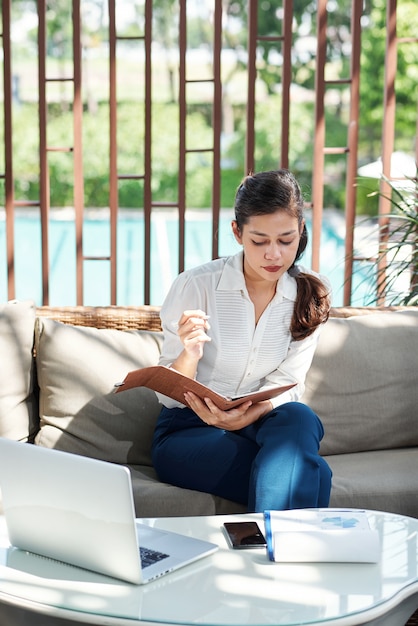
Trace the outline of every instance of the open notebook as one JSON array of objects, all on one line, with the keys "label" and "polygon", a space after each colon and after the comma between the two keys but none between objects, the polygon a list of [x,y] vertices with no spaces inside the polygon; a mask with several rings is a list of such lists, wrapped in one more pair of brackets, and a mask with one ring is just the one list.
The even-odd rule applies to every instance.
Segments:
[{"label": "open notebook", "polygon": [[221,395],[196,380],[186,376],[169,367],[159,365],[136,369],[128,373],[123,381],[115,385],[115,392],[117,393],[140,386],[144,386],[176,400],[184,404],[184,392],[191,391],[203,400],[208,396],[220,409],[225,411],[240,405],[244,402],[250,400],[254,403],[273,398],[296,386],[297,382],[282,386],[275,386],[229,398]]},{"label": "open notebook", "polygon": [[6,522],[10,543],[17,548],[136,584],[146,583],[214,552],[219,547],[210,542],[157,529],[136,521],[129,468],[123,466],[29,444],[0,438],[0,485]]}]

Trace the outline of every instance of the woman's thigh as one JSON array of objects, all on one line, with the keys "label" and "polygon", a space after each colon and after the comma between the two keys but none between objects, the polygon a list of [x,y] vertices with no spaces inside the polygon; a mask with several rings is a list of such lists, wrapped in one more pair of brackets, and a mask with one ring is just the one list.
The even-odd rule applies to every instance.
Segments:
[{"label": "woman's thigh", "polygon": [[172,409],[173,415],[165,413],[157,425],[153,448],[153,463],[160,480],[182,487],[206,492],[245,504],[248,500],[248,489],[253,461],[259,450],[259,446],[253,441],[233,432],[229,432],[206,425],[188,409],[181,409],[179,413]]}]

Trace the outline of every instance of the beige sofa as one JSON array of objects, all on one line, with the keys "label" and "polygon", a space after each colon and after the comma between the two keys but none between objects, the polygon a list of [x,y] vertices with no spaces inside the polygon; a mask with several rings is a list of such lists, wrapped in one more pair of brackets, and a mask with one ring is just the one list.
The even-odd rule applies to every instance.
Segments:
[{"label": "beige sofa", "polygon": [[[142,388],[114,395],[114,384],[123,379],[129,370],[157,363],[162,341],[158,307],[95,307],[37,308],[29,301],[0,305],[0,436],[128,465],[132,474],[137,516],[167,516],[211,514],[243,511],[242,505],[203,493],[181,489],[159,482],[151,463],[150,450],[154,426],[160,407],[153,391]],[[316,410],[324,423],[325,435],[321,450],[334,472],[331,505],[385,510],[418,517],[418,307],[410,307],[404,310],[335,309],[323,330],[309,375],[303,400]]]}]

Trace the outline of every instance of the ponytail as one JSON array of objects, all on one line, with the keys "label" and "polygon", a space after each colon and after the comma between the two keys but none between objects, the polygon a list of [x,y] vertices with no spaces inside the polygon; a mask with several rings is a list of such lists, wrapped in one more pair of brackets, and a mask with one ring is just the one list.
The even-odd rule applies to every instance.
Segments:
[{"label": "ponytail", "polygon": [[289,274],[295,278],[297,285],[297,298],[295,305],[290,327],[292,338],[297,341],[304,339],[311,335],[320,325],[328,320],[331,302],[330,297],[329,290],[323,282],[316,276],[312,274],[301,272],[296,265],[289,269]]}]

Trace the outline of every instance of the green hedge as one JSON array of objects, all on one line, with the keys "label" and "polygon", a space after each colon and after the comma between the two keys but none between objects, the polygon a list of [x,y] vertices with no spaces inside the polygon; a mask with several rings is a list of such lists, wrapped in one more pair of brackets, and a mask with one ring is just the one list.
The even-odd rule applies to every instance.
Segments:
[{"label": "green hedge", "polygon": [[[177,104],[154,104],[152,122],[152,199],[157,202],[176,202],[178,197],[178,165],[179,125]],[[107,103],[102,103],[92,112],[85,111],[83,118],[83,160],[85,205],[93,207],[109,206],[109,109]],[[23,103],[14,109],[13,124],[15,193],[18,200],[39,201],[39,145],[37,104]],[[123,102],[118,105],[118,174],[142,174],[144,170],[144,112],[141,103]],[[299,103],[292,108],[290,135],[290,166],[301,182],[306,198],[310,199],[312,171],[313,131],[314,106],[310,103]],[[280,107],[280,96],[272,96],[257,109],[256,126],[256,170],[277,168],[281,140],[278,122]],[[245,107],[235,107],[235,133],[229,139],[223,155],[225,162],[221,174],[221,207],[232,207],[236,189],[244,173],[246,122]],[[207,207],[212,205],[212,159],[210,151],[187,154],[186,169],[187,173],[186,206],[193,208]],[[73,206],[73,152],[50,151],[48,157],[52,206]],[[54,104],[48,110],[48,145],[52,147],[73,146],[72,112],[64,107]],[[211,148],[213,141],[211,121],[206,106],[191,108],[187,116],[187,148]],[[344,209],[345,199],[345,156],[326,163],[327,179],[324,189],[324,206]],[[119,207],[136,208],[143,205],[143,182],[136,180],[119,181]],[[364,188],[358,188],[358,212],[375,213],[377,199],[369,199]],[[333,125],[332,136],[334,141],[344,142],[344,123],[336,117],[328,123]]]}]

